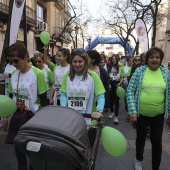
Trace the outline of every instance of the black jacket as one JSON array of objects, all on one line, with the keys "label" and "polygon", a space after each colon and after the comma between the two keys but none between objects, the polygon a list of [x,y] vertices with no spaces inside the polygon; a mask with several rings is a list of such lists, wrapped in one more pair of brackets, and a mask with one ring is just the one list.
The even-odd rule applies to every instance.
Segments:
[{"label": "black jacket", "polygon": [[110,95],[109,82],[109,78],[105,69],[100,67],[99,66],[100,72],[100,77],[106,91],[105,94],[105,108],[109,108],[110,106]]}]

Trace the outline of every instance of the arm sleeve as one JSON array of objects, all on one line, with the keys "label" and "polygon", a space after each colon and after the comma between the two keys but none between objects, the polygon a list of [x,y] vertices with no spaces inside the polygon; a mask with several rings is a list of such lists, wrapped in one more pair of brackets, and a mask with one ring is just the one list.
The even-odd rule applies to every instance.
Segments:
[{"label": "arm sleeve", "polygon": [[45,92],[46,93],[39,94],[41,105],[43,107],[48,105],[47,93]]},{"label": "arm sleeve", "polygon": [[104,110],[105,100],[104,94],[99,94],[101,95],[96,96],[97,101],[97,105],[96,109],[97,111],[102,110],[103,111]]},{"label": "arm sleeve", "polygon": [[61,92],[60,95],[60,105],[66,107],[67,105],[67,94],[63,92]]},{"label": "arm sleeve", "polygon": [[137,69],[132,76],[128,85],[126,92],[127,104],[128,104],[129,114],[137,113],[137,109],[136,104],[137,104],[135,100],[135,94],[137,90],[139,82],[140,75],[140,71],[141,70]]}]

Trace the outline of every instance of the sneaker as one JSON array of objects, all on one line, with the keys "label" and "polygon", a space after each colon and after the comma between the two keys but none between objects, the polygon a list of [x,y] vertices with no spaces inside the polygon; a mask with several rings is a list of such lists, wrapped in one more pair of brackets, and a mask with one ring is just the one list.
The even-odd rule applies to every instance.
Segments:
[{"label": "sneaker", "polygon": [[128,115],[126,119],[126,122],[130,122],[131,120],[130,119],[130,115]]},{"label": "sneaker", "polygon": [[170,129],[168,132],[169,136],[170,134]]},{"label": "sneaker", "polygon": [[119,124],[118,117],[114,117],[114,124]]},{"label": "sneaker", "polygon": [[142,170],[142,162],[138,160],[135,160],[134,166],[135,170]]},{"label": "sneaker", "polygon": [[108,118],[112,119],[114,116],[114,112],[111,112],[108,117]]}]

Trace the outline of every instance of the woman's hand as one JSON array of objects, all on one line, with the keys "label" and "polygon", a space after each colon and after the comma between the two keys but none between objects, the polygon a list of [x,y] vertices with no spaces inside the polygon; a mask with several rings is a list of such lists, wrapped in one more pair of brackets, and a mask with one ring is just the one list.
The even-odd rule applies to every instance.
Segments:
[{"label": "woman's hand", "polygon": [[132,115],[131,113],[130,118],[132,122],[137,122],[137,114],[135,113],[133,114]]},{"label": "woman's hand", "polygon": [[5,79],[8,78],[9,78],[9,74],[5,74],[3,75]]},{"label": "woman's hand", "polygon": [[97,120],[101,117],[103,116],[101,112],[93,112],[91,116],[92,119]]},{"label": "woman's hand", "polygon": [[121,83],[118,83],[116,86],[119,87],[117,86],[121,86]]},{"label": "woman's hand", "polygon": [[4,118],[3,119],[2,126],[4,131],[7,132],[8,130],[8,118],[6,117]]}]

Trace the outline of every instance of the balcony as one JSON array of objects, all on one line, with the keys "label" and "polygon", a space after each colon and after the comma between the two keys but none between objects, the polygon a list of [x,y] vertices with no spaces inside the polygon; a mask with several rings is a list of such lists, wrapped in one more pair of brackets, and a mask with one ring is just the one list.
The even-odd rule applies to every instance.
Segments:
[{"label": "balcony", "polygon": [[57,7],[61,10],[64,10],[65,6],[64,4],[64,0],[46,0],[46,2],[54,2]]},{"label": "balcony", "polygon": [[[26,7],[26,14],[27,24],[31,26],[35,26],[36,28],[36,11],[35,11],[31,8],[27,6]],[[9,1],[3,1],[5,2],[0,2],[0,18],[6,20],[7,20],[9,13]]]},{"label": "balcony", "polygon": [[36,26],[36,19],[37,21],[36,15],[36,11],[35,11],[31,8],[27,6],[26,7],[26,14],[27,24],[30,24],[32,26]]},{"label": "balcony", "polygon": [[3,14],[8,15],[9,11],[9,2],[3,2],[5,3],[1,2],[0,3],[0,10],[1,16]]}]

